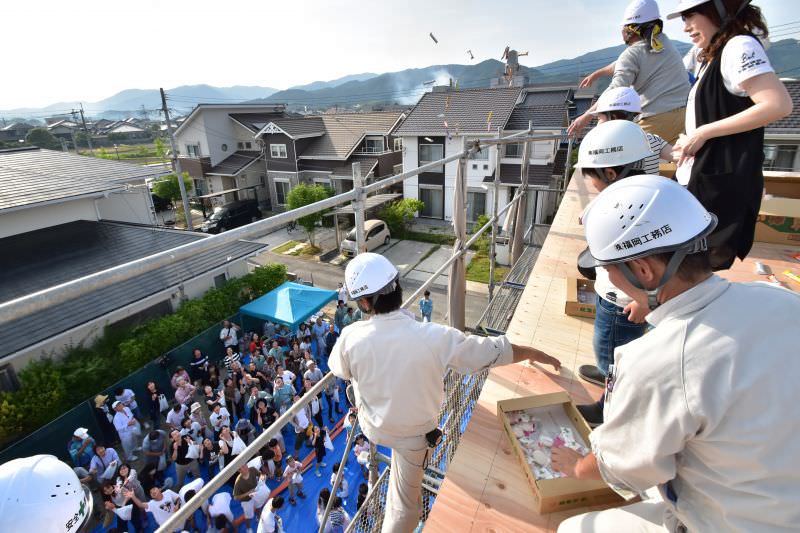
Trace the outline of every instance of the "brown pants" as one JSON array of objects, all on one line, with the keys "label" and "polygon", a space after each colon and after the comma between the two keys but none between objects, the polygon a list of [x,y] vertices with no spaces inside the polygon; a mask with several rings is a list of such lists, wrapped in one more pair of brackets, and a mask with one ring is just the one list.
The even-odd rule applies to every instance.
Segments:
[{"label": "brown pants", "polygon": [[647,132],[658,135],[671,144],[675,144],[680,134],[684,132],[685,126],[685,106],[674,110],[643,118],[638,121],[638,125]]}]

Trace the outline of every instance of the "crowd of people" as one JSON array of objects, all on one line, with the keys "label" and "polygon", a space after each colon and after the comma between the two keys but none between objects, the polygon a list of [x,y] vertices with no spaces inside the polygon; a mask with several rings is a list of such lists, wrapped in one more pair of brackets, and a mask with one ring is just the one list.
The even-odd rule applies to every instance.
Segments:
[{"label": "crowd of people", "polygon": [[[67,447],[79,480],[93,489],[103,526],[112,531],[128,531],[129,523],[138,532],[148,526],[148,512],[159,526],[239,453],[293,405],[301,401],[324,376],[322,370],[342,330],[362,317],[340,299],[333,320],[329,323],[320,315],[298,325],[294,332],[285,326],[266,321],[261,332],[244,332],[239,325],[224,320],[219,333],[220,347],[218,357],[209,357],[196,347],[187,366],[177,366],[169,379],[170,390],[163,390],[151,380],[140,394],[126,387],[115,390],[114,398],[98,394],[94,401],[101,434],[95,439],[86,428],[77,428]],[[296,497],[305,498],[302,481],[302,455],[315,452],[314,473],[319,478],[327,467],[325,456],[333,447],[329,431],[348,409],[341,394],[343,382],[335,380],[308,402],[236,477],[227,481],[232,493],[220,492],[201,507],[209,531],[237,531],[230,505],[231,499],[240,502],[248,532],[256,515],[260,513],[259,531],[276,532],[280,519],[278,512],[286,502],[296,506]],[[268,480],[288,484],[288,498],[269,498]],[[335,505],[330,524],[344,523],[350,518],[340,504]],[[200,531],[194,517],[185,526]],[[291,434],[292,448],[287,454],[286,441]],[[355,417],[355,409],[349,408],[348,414]]]}]

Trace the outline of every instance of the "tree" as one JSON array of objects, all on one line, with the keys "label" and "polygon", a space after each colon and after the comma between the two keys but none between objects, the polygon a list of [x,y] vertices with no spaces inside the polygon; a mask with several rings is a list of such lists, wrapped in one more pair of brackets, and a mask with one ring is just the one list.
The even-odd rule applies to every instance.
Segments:
[{"label": "tree", "polygon": [[[177,203],[181,201],[181,194],[179,185],[176,174],[170,174],[153,183],[153,193],[160,197]],[[183,179],[187,193],[192,190],[193,184],[192,179],[187,172],[183,172]]]},{"label": "tree", "polygon": [[26,142],[40,148],[51,149],[60,149],[61,145],[57,138],[55,138],[46,128],[32,128],[26,136]]},{"label": "tree", "polygon": [[86,132],[81,131],[77,133],[75,137],[76,139],[77,144],[80,146],[88,147],[88,141],[89,137]]},{"label": "tree", "polygon": [[[295,209],[326,199],[332,195],[332,190],[321,185],[315,185],[299,184],[290,190],[286,200],[288,209]],[[316,225],[323,219],[324,212],[322,211],[299,218],[297,222],[303,227],[307,234],[310,246],[314,246],[313,236],[316,229]]]},{"label": "tree", "polygon": [[128,138],[128,134],[126,133],[116,132],[114,133],[110,133],[108,136],[108,140],[111,142],[117,142],[125,140],[129,139]]},{"label": "tree", "polygon": [[410,198],[406,198],[392,203],[386,206],[381,212],[379,217],[386,222],[391,232],[397,237],[401,238],[405,237],[408,225],[414,218],[415,214],[423,209],[424,203],[418,199]]},{"label": "tree", "polygon": [[155,151],[158,158],[162,160],[162,162],[166,162],[166,147],[163,140],[159,137],[157,137],[154,142],[155,147]]}]

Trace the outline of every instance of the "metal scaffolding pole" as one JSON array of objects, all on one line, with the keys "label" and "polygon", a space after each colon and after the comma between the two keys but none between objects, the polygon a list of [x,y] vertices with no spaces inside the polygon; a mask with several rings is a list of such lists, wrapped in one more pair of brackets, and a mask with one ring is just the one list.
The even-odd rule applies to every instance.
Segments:
[{"label": "metal scaffolding pole", "polygon": [[[496,257],[496,242],[498,234],[498,210],[499,202],[501,158],[500,153],[501,147],[497,144],[495,152],[495,169],[493,185],[493,222],[491,228],[491,237],[489,259],[489,272],[488,299],[490,302],[493,297],[495,283],[494,280]],[[498,137],[501,135],[499,126],[497,132]]]},{"label": "metal scaffolding pole", "polygon": [[365,218],[365,199],[366,195],[364,191],[364,181],[362,176],[360,163],[357,162],[352,164],[354,198],[352,204],[355,216],[356,242],[356,255],[366,251],[364,228]]}]

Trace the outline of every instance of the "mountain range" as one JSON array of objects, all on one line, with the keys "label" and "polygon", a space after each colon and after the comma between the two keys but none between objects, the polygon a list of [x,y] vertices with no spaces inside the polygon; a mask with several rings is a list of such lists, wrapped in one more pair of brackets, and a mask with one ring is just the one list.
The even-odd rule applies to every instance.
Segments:
[{"label": "mountain range", "polygon": [[[330,81],[317,81],[283,90],[266,87],[250,86],[215,87],[207,85],[180,86],[167,90],[170,106],[179,113],[188,112],[199,102],[216,103],[248,102],[259,103],[287,103],[292,109],[359,108],[363,106],[392,104],[412,105],[433,85],[447,84],[451,80],[461,88],[489,86],[491,79],[502,75],[505,66],[501,61],[490,59],[468,65],[456,64],[436,65],[382,74],[366,73],[350,75]],[[527,75],[530,83],[576,83],[582,76],[613,61],[624,48],[624,44],[590,52],[574,58],[565,59],[533,67],[521,66],[522,74]],[[87,114],[96,117],[119,118],[142,114],[142,107],[151,112],[161,106],[159,91],[155,89],[127,89],[98,102],[83,103]],[[774,42],[767,51],[776,73],[797,76],[800,72],[800,41],[792,38]],[[59,102],[43,108],[24,108],[0,112],[7,119],[61,112],[78,107],[78,102]],[[690,44],[676,41],[675,45],[681,54],[690,48]],[[608,79],[599,81],[598,89],[602,90],[609,83]]]}]

